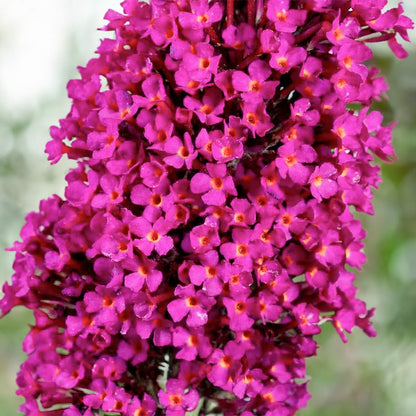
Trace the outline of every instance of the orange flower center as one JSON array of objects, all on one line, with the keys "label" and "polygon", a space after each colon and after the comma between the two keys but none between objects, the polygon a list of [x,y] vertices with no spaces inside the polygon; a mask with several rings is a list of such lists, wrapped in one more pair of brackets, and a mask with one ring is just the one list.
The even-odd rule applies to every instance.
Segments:
[{"label": "orange flower center", "polygon": [[292,154],[285,157],[285,162],[288,167],[291,167],[297,164],[297,159],[295,155],[293,154]]},{"label": "orange flower center", "polygon": [[221,150],[221,154],[222,156],[227,158],[232,156],[233,154],[233,150],[231,146],[223,146]]},{"label": "orange flower center", "polygon": [[353,58],[352,60],[351,56],[345,56],[343,60],[343,62],[346,68],[350,69],[353,63]]},{"label": "orange flower center", "polygon": [[207,104],[203,105],[200,109],[200,111],[206,115],[208,115],[212,113],[213,111],[213,107]]},{"label": "orange flower center", "polygon": [[193,334],[194,335],[190,335],[187,341],[188,345],[192,347],[195,347],[199,345],[199,339],[197,335]]},{"label": "orange flower center", "polygon": [[153,194],[150,199],[150,204],[157,207],[161,206],[163,199],[162,195],[158,194]]},{"label": "orange flower center", "polygon": [[199,237],[198,241],[201,246],[205,246],[209,244],[210,242],[210,238],[207,236],[202,236],[200,237]]},{"label": "orange flower center", "polygon": [[86,315],[82,317],[82,321],[81,321],[83,326],[86,327],[91,326],[93,323],[93,319],[90,315]]},{"label": "orange flower center", "polygon": [[243,257],[247,256],[249,252],[249,248],[247,244],[242,243],[236,245],[236,255],[239,257]]},{"label": "orange flower center", "polygon": [[205,14],[201,15],[200,14],[197,18],[197,22],[202,23],[207,23],[209,19],[209,15]]},{"label": "orange flower center", "polygon": [[155,167],[153,172],[156,177],[160,178],[163,174],[163,169],[159,167]]},{"label": "orange flower center", "polygon": [[254,113],[251,112],[246,114],[246,119],[248,123],[254,126],[256,126],[258,123],[258,116]]},{"label": "orange flower center", "polygon": [[147,235],[147,237],[146,238],[151,242],[155,243],[159,241],[161,239],[161,235],[155,230],[151,230]]},{"label": "orange flower center", "polygon": [[256,200],[259,206],[263,207],[267,205],[268,204],[268,200],[266,196],[262,195],[260,195],[256,197]]},{"label": "orange flower center", "polygon": [[325,256],[325,255],[327,251],[327,246],[323,245],[322,245],[320,249],[319,250],[318,252],[317,250],[317,254],[321,256]]},{"label": "orange flower center", "polygon": [[144,265],[140,265],[137,270],[138,274],[140,274],[142,276],[147,277],[149,275],[150,271],[148,267],[149,266]]},{"label": "orange flower center", "polygon": [[340,41],[344,36],[342,30],[340,28],[336,28],[334,31],[334,36],[335,40]]},{"label": "orange flower center", "polygon": [[285,213],[282,217],[281,219],[281,223],[286,226],[289,226],[292,222],[292,217],[289,213]]},{"label": "orange flower center", "polygon": [[171,28],[170,28],[166,30],[165,35],[166,39],[171,39],[174,35],[174,30]]},{"label": "orange flower center", "polygon": [[199,61],[199,65],[200,69],[201,69],[205,70],[209,68],[210,64],[210,59],[208,58],[201,58]]},{"label": "orange flower center", "polygon": [[300,320],[300,325],[304,326],[308,324],[308,322],[307,317],[303,314],[299,316]]},{"label": "orange flower center", "polygon": [[267,266],[265,265],[260,266],[258,269],[257,268],[259,274],[262,275],[264,275],[267,271]]},{"label": "orange flower center", "polygon": [[297,129],[294,127],[292,127],[289,131],[288,136],[288,140],[296,140],[298,138]]},{"label": "orange flower center", "polygon": [[302,70],[302,74],[301,76],[306,79],[310,79],[311,77],[311,73],[305,69]]},{"label": "orange flower center", "polygon": [[278,58],[277,59],[277,64],[283,68],[287,67],[289,62],[287,58],[283,56],[282,56]]},{"label": "orange flower center", "polygon": [[259,92],[262,88],[262,86],[260,82],[256,80],[251,80],[249,84],[249,90],[252,92]]},{"label": "orange flower center", "polygon": [[109,296],[104,296],[102,300],[102,306],[105,307],[109,308],[113,306],[114,306],[114,300],[113,298]]},{"label": "orange flower center", "polygon": [[270,392],[267,393],[262,396],[264,400],[269,401],[267,402],[273,403],[275,400],[273,394]]},{"label": "orange flower center", "polygon": [[128,250],[128,246],[126,242],[120,242],[118,245],[118,250],[121,252],[126,252]]},{"label": "orange flower center", "polygon": [[183,208],[179,207],[176,210],[174,217],[177,220],[181,220],[185,219],[186,215],[186,211]]},{"label": "orange flower center", "polygon": [[248,374],[244,376],[243,382],[246,384],[248,384],[252,382],[254,378],[253,375],[249,374]]},{"label": "orange flower center", "polygon": [[321,186],[323,181],[322,176],[318,174],[313,180],[313,185],[317,187]]},{"label": "orange flower center", "polygon": [[276,12],[276,17],[279,21],[284,22],[287,20],[287,14],[285,10],[280,10]]},{"label": "orange flower center", "polygon": [[240,276],[236,274],[231,276],[230,281],[233,285],[238,285],[240,282]]},{"label": "orange flower center", "polygon": [[285,261],[288,266],[289,264],[289,266],[293,264],[293,260],[291,256],[287,255],[286,255],[283,260]]},{"label": "orange flower center", "polygon": [[169,395],[169,404],[172,406],[178,406],[180,405],[182,401],[182,397],[180,395],[176,394],[173,394]]},{"label": "orange flower center", "polygon": [[232,362],[232,357],[227,355],[224,355],[221,359],[219,363],[219,365],[223,368],[229,368],[231,366]]},{"label": "orange flower center", "polygon": [[307,87],[303,88],[303,93],[305,96],[310,98],[314,96],[314,94],[312,88],[308,86],[305,86]]},{"label": "orange flower center", "polygon": [[342,127],[338,127],[336,130],[337,135],[342,139],[346,136],[346,132],[344,128]]},{"label": "orange flower center", "polygon": [[244,330],[242,333],[242,340],[247,341],[251,340],[252,336],[251,332],[248,330]]},{"label": "orange flower center", "polygon": [[119,192],[117,191],[112,191],[110,195],[110,197],[111,201],[112,201],[116,200],[119,196]]},{"label": "orange flower center", "polygon": [[212,178],[210,181],[210,183],[213,189],[217,190],[221,190],[223,187],[223,182],[221,178],[217,177],[216,178]]},{"label": "orange flower center", "polygon": [[260,236],[261,241],[265,242],[266,243],[270,242],[271,238],[270,233],[269,235],[268,230],[263,230]]},{"label": "orange flower center", "polygon": [[234,307],[235,311],[237,314],[241,314],[245,312],[246,308],[246,304],[244,302],[240,301],[239,301],[235,303]]},{"label": "orange flower center", "polygon": [[191,296],[187,298],[186,298],[185,302],[187,307],[192,308],[197,307],[199,304],[198,300],[195,296]]},{"label": "orange flower center", "polygon": [[229,128],[228,131],[228,135],[234,138],[238,137],[237,136],[237,132],[236,129],[232,128]]},{"label": "orange flower center", "polygon": [[338,88],[343,89],[347,84],[346,80],[342,78],[338,80],[337,84],[336,84]]},{"label": "orange flower center", "polygon": [[236,213],[234,216],[234,221],[237,223],[241,223],[245,221],[245,217],[244,213]]},{"label": "orange flower center", "polygon": [[206,267],[205,268],[206,274],[208,278],[212,278],[216,276],[217,274],[217,269],[213,266],[208,266]]},{"label": "orange flower center", "polygon": [[121,410],[123,407],[123,402],[119,400],[116,400],[114,404],[114,410]]},{"label": "orange flower center", "polygon": [[142,407],[139,408],[134,411],[134,412],[133,416],[147,416],[147,411]]},{"label": "orange flower center", "polygon": [[188,88],[190,89],[194,89],[198,87],[200,83],[200,82],[192,80],[190,80],[187,85]]},{"label": "orange flower center", "polygon": [[167,138],[167,134],[166,131],[162,130],[160,131],[158,131],[157,138],[158,142],[165,142]]},{"label": "orange flower center", "polygon": [[178,149],[177,154],[183,159],[185,159],[189,157],[190,153],[187,147],[186,146],[182,146]]},{"label": "orange flower center", "polygon": [[130,115],[130,109],[125,109],[120,112],[120,117],[123,118],[127,116],[129,113]]},{"label": "orange flower center", "polygon": [[114,140],[115,139],[114,136],[110,135],[108,136],[107,137],[106,146],[110,146],[110,145]]},{"label": "orange flower center", "polygon": [[271,186],[277,183],[277,176],[274,174],[270,174],[265,177],[266,184],[267,186]]}]

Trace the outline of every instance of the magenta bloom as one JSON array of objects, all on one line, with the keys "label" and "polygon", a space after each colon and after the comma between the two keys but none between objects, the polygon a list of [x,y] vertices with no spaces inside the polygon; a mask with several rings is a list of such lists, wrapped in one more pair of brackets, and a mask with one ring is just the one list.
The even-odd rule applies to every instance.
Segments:
[{"label": "magenta bloom", "polygon": [[143,238],[134,240],[134,245],[142,251],[144,255],[149,255],[154,250],[161,255],[166,254],[173,246],[173,242],[171,237],[165,235],[168,228],[166,222],[163,218],[159,218],[153,225],[144,218],[137,218],[131,226],[133,234]]},{"label": "magenta bloom", "polygon": [[333,179],[337,172],[335,168],[331,163],[325,163],[321,166],[315,168],[315,170],[310,177],[309,181],[311,184],[311,192],[314,197],[319,201],[323,198],[328,198],[336,193],[338,189],[337,183]]},{"label": "magenta bloom", "polygon": [[232,330],[237,331],[247,330],[247,329],[251,328],[254,321],[248,314],[248,307],[251,302],[247,299],[248,293],[239,292],[241,293],[235,295],[234,299],[227,298],[223,298],[224,305],[227,309],[227,313],[230,319],[229,325]]},{"label": "magenta bloom", "polygon": [[176,168],[181,168],[184,164],[189,170],[192,166],[192,162],[197,156],[197,152],[194,151],[194,149],[191,138],[188,133],[185,133],[184,139],[183,143],[178,137],[172,137],[167,143],[164,149],[166,153],[172,154],[172,156],[168,156],[164,158],[165,163]]},{"label": "magenta bloom", "polygon": [[187,386],[185,382],[181,380],[169,379],[166,385],[166,392],[159,390],[158,395],[160,402],[166,409],[166,414],[169,416],[183,416],[186,412],[194,410],[198,406],[199,396],[196,390],[190,388],[185,394],[185,390]]},{"label": "magenta bloom", "polygon": [[170,314],[175,322],[181,321],[185,317],[187,317],[186,324],[191,327],[197,327],[202,326],[208,321],[208,312],[214,303],[213,298],[208,297],[201,291],[195,292],[194,285],[189,285],[184,287],[178,286],[175,291],[175,295],[179,297],[168,304],[168,310]]},{"label": "magenta bloom", "polygon": [[270,99],[275,95],[276,88],[279,83],[278,81],[266,81],[270,76],[272,72],[269,66],[263,61],[258,60],[251,63],[248,68],[249,75],[241,71],[234,71],[232,78],[233,86],[237,91],[241,91],[247,93],[241,96],[248,100],[252,100],[259,96],[263,99]]},{"label": "magenta bloom", "polygon": [[317,354],[316,336],[326,322],[345,342],[355,326],[375,337],[371,321],[374,311],[358,298],[351,267],[361,268],[365,260],[363,240],[365,233],[353,211],[372,213],[372,190],[381,182],[375,156],[387,161],[394,157],[391,137],[394,124],[384,124],[382,113],[373,110],[373,102],[383,99],[388,86],[375,68],[368,68],[372,43],[385,40],[399,59],[407,54],[396,38],[407,41],[412,22],[404,16],[402,6],[383,11],[385,0],[325,0],[123,0],[121,13],[109,9],[103,31],[111,33],[99,44],[96,57],[79,69],[80,78],[68,82],[68,94],[73,103],[67,116],[51,129],[51,141],[45,146],[52,164],[65,155],[76,162],[66,176],[64,199],[56,195],[40,202],[39,211],[28,214],[18,242],[9,249],[16,252],[12,281],[4,285],[0,308],[2,317],[19,304],[33,310],[34,320],[22,345],[28,356],[17,377],[18,393],[26,400],[19,410],[26,416],[92,416],[108,414],[124,416],[184,416],[192,412],[230,416],[293,416],[307,404],[306,358]]},{"label": "magenta bloom", "polygon": [[220,164],[216,165],[212,164],[206,164],[208,174],[202,173],[197,173],[192,179],[190,184],[192,192],[198,194],[202,194],[202,199],[206,204],[213,205],[223,205],[227,195],[236,195],[236,191],[232,177],[227,175],[227,168],[225,164]]},{"label": "magenta bloom", "polygon": [[253,135],[257,135],[262,137],[274,126],[270,121],[270,117],[266,111],[266,109],[263,99],[253,98],[249,101],[244,101],[242,104],[242,108],[243,114],[242,123],[250,129]]},{"label": "magenta bloom", "polygon": [[202,123],[209,125],[213,125],[218,123],[222,121],[222,118],[219,116],[223,113],[224,103],[222,96],[217,89],[207,89],[205,94],[202,98],[202,100],[200,100],[187,96],[184,101],[185,107],[194,112]]},{"label": "magenta bloom", "polygon": [[306,18],[306,11],[302,10],[290,9],[289,6],[290,2],[287,0],[271,0],[268,7],[267,12],[267,16],[270,20],[274,22],[276,30],[280,32],[287,32],[291,33],[295,31],[297,27],[302,25]]},{"label": "magenta bloom", "polygon": [[291,141],[279,148],[278,152],[280,157],[276,159],[276,165],[278,168],[280,174],[284,179],[288,175],[295,183],[306,184],[312,169],[307,165],[311,163],[316,159],[316,152],[310,145],[300,145],[295,141]]}]

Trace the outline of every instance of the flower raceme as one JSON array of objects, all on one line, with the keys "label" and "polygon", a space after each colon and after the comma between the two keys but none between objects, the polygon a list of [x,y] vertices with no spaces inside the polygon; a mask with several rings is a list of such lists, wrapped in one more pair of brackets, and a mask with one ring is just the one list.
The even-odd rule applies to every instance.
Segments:
[{"label": "flower raceme", "polygon": [[28,356],[18,375],[18,393],[27,400],[20,408],[25,415],[68,416],[115,414],[130,416],[162,415],[181,416],[194,410],[200,414],[291,416],[309,399],[305,377],[305,359],[317,352],[315,336],[325,321],[331,323],[344,342],[355,326],[374,337],[370,319],[374,312],[355,296],[354,275],[345,265],[360,268],[366,257],[362,254],[364,231],[350,208],[372,214],[372,188],[379,184],[379,168],[373,165],[373,154],[386,161],[394,157],[390,126],[382,126],[382,115],[370,106],[382,98],[387,86],[377,69],[365,64],[373,55],[367,44],[385,40],[399,59],[407,56],[397,37],[405,39],[413,23],[403,15],[402,5],[384,12],[385,1],[339,0],[250,0],[238,3],[233,0],[124,0],[123,14],[109,9],[105,29],[114,35],[101,41],[97,56],[80,69],[80,79],[69,81],[68,93],[73,102],[69,115],[53,128],[46,149],[52,164],[65,155],[78,163],[66,176],[65,199],[55,196],[40,202],[39,212],[29,214],[19,241],[10,249],[16,252],[11,286],[6,282],[0,306],[3,315],[19,304],[33,310],[35,321],[22,345]]}]

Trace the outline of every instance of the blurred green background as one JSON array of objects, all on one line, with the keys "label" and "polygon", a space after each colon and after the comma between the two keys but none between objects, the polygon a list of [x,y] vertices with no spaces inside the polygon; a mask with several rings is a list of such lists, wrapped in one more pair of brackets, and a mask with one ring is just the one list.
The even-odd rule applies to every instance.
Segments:
[{"label": "blurred green background", "polygon": [[[345,346],[330,326],[319,336],[319,356],[309,359],[308,372],[311,378],[309,389],[312,395],[308,408],[299,412],[300,416],[414,416],[416,412],[416,129],[416,35],[412,32],[413,46],[405,45],[411,56],[403,61],[396,60],[386,47],[376,47],[374,63],[380,66],[390,85],[389,101],[381,104],[386,121],[399,120],[393,136],[398,160],[392,165],[383,165],[383,182],[375,194],[374,203],[376,215],[372,217],[361,216],[367,230],[366,249],[368,262],[357,276],[360,297],[377,310],[374,321],[378,334],[378,338],[368,338],[357,330],[349,338],[349,343]],[[27,212],[37,209],[39,200],[55,193],[63,195],[65,173],[71,164],[65,160],[51,168],[43,152],[49,136],[49,127],[65,116],[69,109],[65,86],[68,80],[77,76],[76,66],[85,64],[92,55],[103,33],[93,30],[103,25],[102,17],[108,8],[119,9],[117,0],[31,0],[0,1],[0,226],[0,248],[10,246],[17,238]],[[17,416],[20,399],[15,396],[15,375],[25,358],[21,350],[21,343],[31,320],[31,314],[19,307],[0,322],[0,416]],[[0,251],[0,284],[11,277],[13,254]],[[416,0],[407,0],[404,5],[408,15],[416,21]]]}]

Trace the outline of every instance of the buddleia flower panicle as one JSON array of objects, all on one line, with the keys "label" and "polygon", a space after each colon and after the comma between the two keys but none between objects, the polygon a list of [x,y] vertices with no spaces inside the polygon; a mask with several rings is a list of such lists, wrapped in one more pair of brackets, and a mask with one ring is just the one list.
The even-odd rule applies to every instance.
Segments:
[{"label": "buddleia flower panicle", "polygon": [[392,125],[384,125],[382,114],[371,107],[374,102],[385,98],[386,82],[370,64],[372,42],[386,42],[399,59],[407,55],[401,44],[414,24],[404,15],[402,5],[385,11],[386,0],[248,0],[244,3],[231,0],[124,0],[121,13],[111,10],[106,13],[108,37],[101,41],[95,57],[79,70],[80,78],[67,83],[72,106],[69,114],[50,130],[51,138],[45,149],[52,164],[65,155],[77,164],[67,173],[64,199],[55,195],[40,202],[39,212],[29,212],[19,240],[9,249],[16,252],[12,282],[4,284],[0,305],[3,316],[19,304],[33,310],[35,321],[22,345],[28,356],[17,377],[18,393],[26,400],[19,410],[27,416],[163,415],[182,416],[195,410],[204,415],[291,416],[308,402],[305,359],[317,353],[316,335],[324,322],[329,322],[345,343],[354,326],[375,337],[370,319],[375,311],[358,298],[350,265],[359,269],[364,262],[362,225],[353,215],[354,210],[372,214],[372,190],[381,181],[374,156],[386,161],[395,158],[391,138]]}]

